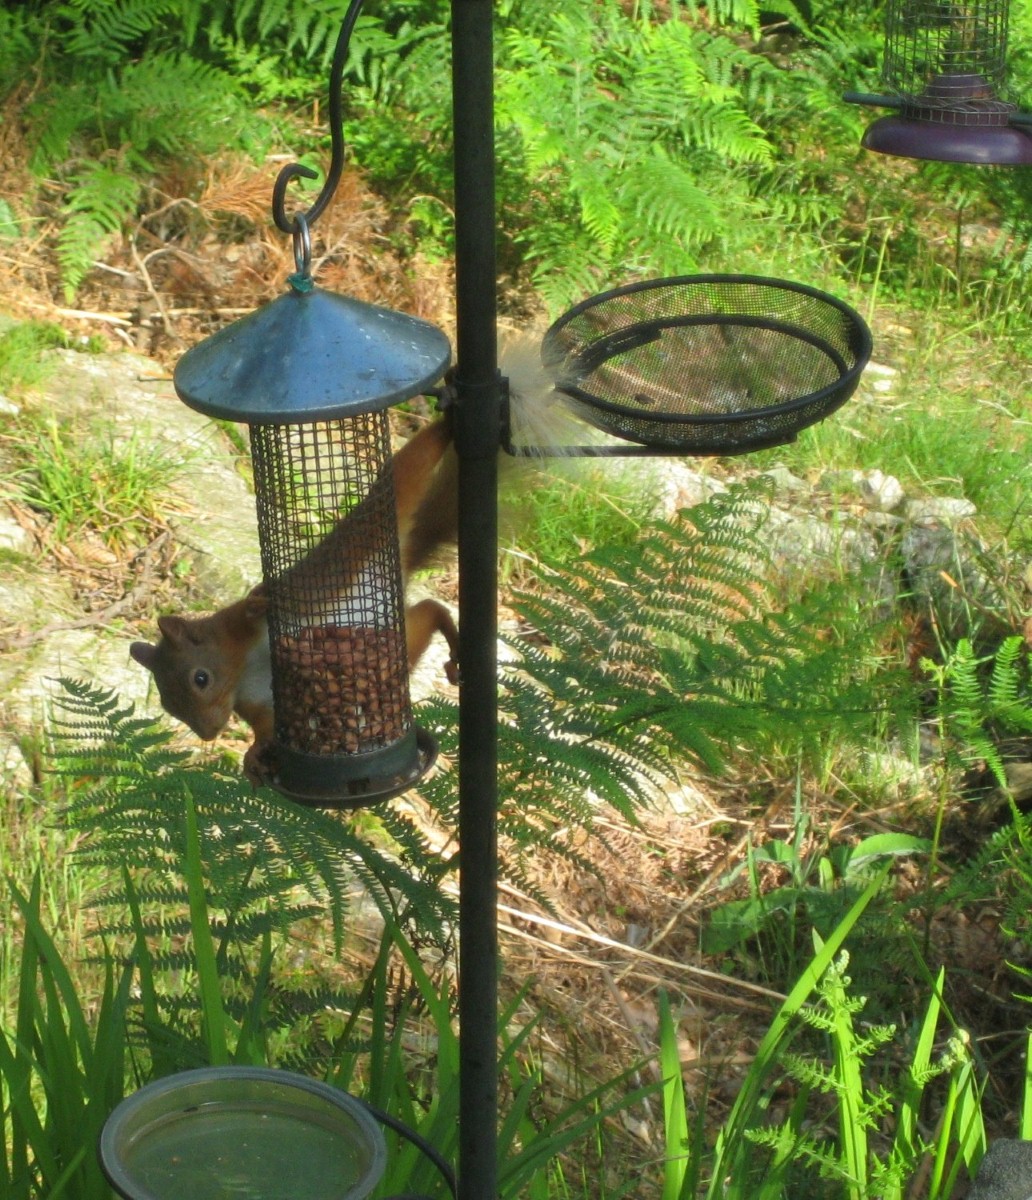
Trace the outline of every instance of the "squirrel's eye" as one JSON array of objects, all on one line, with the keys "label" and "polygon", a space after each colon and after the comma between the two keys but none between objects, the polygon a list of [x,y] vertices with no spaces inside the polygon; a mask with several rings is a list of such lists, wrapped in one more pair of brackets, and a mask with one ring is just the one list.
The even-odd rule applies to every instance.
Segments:
[{"label": "squirrel's eye", "polygon": [[210,679],[209,673],[203,669],[199,669],[194,672],[193,679],[194,685],[199,689],[203,690],[209,685]]}]

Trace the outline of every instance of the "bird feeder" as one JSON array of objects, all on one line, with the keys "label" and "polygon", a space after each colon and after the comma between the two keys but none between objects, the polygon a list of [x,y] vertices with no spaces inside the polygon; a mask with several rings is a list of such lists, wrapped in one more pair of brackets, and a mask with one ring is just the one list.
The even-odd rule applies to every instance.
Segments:
[{"label": "bird feeder", "polygon": [[188,405],[210,416],[249,425],[261,559],[267,600],[276,738],[269,754],[270,782],[290,798],[309,803],[348,808],[383,799],[410,788],[434,760],[433,740],[413,723],[408,684],[403,590],[387,408],[425,392],[442,377],[450,359],[450,345],[440,330],[416,318],[318,289],[312,283],[306,218],[298,217],[295,245],[296,268],[287,293],[201,342],[182,357],[173,374],[177,393]]},{"label": "bird feeder", "polygon": [[1032,163],[1032,114],[1021,114],[1007,94],[1006,64],[1010,0],[971,0],[957,4],[951,0],[887,0],[885,18],[885,44],[882,76],[889,93],[881,97],[848,92],[846,100],[897,109],[899,114],[879,118],[866,131],[862,143],[866,149],[911,158],[978,164],[1017,165]]},{"label": "bird feeder", "polygon": [[564,453],[602,456],[628,454],[736,455],[793,441],[800,431],[829,415],[853,395],[872,351],[871,331],[856,311],[837,298],[804,284],[749,275],[696,275],[635,282],[585,299],[558,319],[546,333],[541,347],[544,367],[573,413],[599,430],[634,446],[612,444],[551,449],[517,444],[510,424],[506,448],[513,454]]}]

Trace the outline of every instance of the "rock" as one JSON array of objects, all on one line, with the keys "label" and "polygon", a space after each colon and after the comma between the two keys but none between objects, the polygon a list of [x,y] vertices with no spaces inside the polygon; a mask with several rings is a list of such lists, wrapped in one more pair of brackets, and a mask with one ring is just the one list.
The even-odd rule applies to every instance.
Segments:
[{"label": "rock", "polygon": [[[16,781],[26,787],[31,780],[32,765],[22,752],[23,738],[32,744],[47,722],[52,697],[60,693],[58,680],[62,677],[86,682],[115,691],[122,699],[134,703],[140,712],[157,712],[158,705],[149,701],[150,676],[129,659],[128,640],[105,635],[94,628],[58,630],[39,641],[14,653],[0,654],[0,695],[4,696],[0,710],[0,767],[7,782]],[[56,620],[70,615],[58,610],[50,615]],[[50,592],[60,590],[51,585]]]},{"label": "rock", "polygon": [[54,368],[43,388],[44,401],[57,420],[76,418],[112,423],[116,437],[136,438],[143,444],[160,446],[170,459],[182,463],[182,473],[172,489],[184,508],[171,522],[178,539],[190,554],[199,583],[215,607],[244,595],[261,577],[254,499],[246,480],[235,467],[229,441],[215,422],[187,407],[177,396],[171,380],[153,361],[135,353],[85,354],[70,350],[55,350],[49,355]]},{"label": "rock", "polygon": [[718,479],[696,470],[681,459],[655,459],[653,467],[653,481],[657,495],[656,512],[660,517],[668,518],[682,509],[689,508],[727,490],[726,485]]},{"label": "rock", "polygon": [[898,373],[896,369],[886,364],[870,362],[865,368],[862,380],[862,389],[868,393],[873,393],[875,397],[885,396],[896,390]]},{"label": "rock", "polygon": [[967,1195],[967,1200],[1032,1200],[1032,1142],[1014,1139],[1001,1139],[991,1144],[978,1169],[973,1184]]},{"label": "rock", "polygon": [[876,468],[868,471],[852,470],[837,470],[825,472],[820,478],[818,487],[833,494],[849,493],[856,494],[868,508],[885,513],[897,510],[903,502],[905,496],[902,486],[894,476],[886,475]]},{"label": "rock", "polygon": [[1032,762],[1008,762],[1003,765],[1010,795],[1016,804],[1020,806],[1028,803],[1032,798]]},{"label": "rock", "polygon": [[888,513],[898,508],[904,501],[904,491],[898,480],[894,476],[886,475],[877,468],[866,473],[860,480],[860,493],[867,504],[878,511]]},{"label": "rock", "polygon": [[883,534],[892,532],[901,528],[905,523],[903,518],[893,513],[873,509],[862,513],[861,522],[865,527]]},{"label": "rock", "polygon": [[13,518],[0,511],[0,551],[22,555],[29,555],[32,551],[32,541],[25,529]]},{"label": "rock", "polygon": [[965,630],[970,626],[970,607],[972,602],[993,611],[1004,611],[1003,599],[978,562],[979,546],[949,526],[920,523],[906,526],[898,543],[911,596],[919,603],[934,607],[938,619],[946,631]]},{"label": "rock", "polygon": [[809,493],[810,489],[807,483],[782,465],[777,465],[762,473],[766,477],[772,480],[777,493],[786,495]]},{"label": "rock", "polygon": [[961,244],[966,250],[979,245],[985,246],[997,243],[1001,240],[1001,230],[979,223],[971,222],[962,224],[960,230],[960,238]]},{"label": "rock", "polygon": [[940,497],[926,497],[908,500],[904,507],[904,514],[908,521],[918,524],[942,524],[953,525],[974,515],[977,511],[976,506],[971,502],[962,498]]},{"label": "rock", "polygon": [[817,485],[820,489],[834,494],[838,493],[858,491],[865,474],[861,470],[852,469],[840,470],[836,469],[824,472],[820,477]]},{"label": "rock", "polygon": [[[182,478],[174,492],[183,510],[174,523],[175,534],[193,560],[195,571],[214,608],[241,595],[260,578],[254,500],[245,479],[236,468],[227,438],[213,421],[187,408],[176,396],[170,378],[152,361],[132,353],[87,354],[57,349],[48,353],[51,368],[37,396],[23,406],[39,406],[60,425],[73,419],[113,430],[113,438],[159,446],[169,458],[182,463]],[[0,762],[6,766],[6,778],[25,780],[31,768],[20,749],[24,741],[32,742],[45,723],[48,701],[58,677],[65,676],[111,688],[146,712],[158,712],[157,698],[150,696],[150,676],[128,657],[130,634],[97,627],[67,628],[84,614],[64,573],[46,562],[31,561],[32,541],[0,504],[0,546],[7,554],[0,580],[3,631],[11,648],[0,656]]]},{"label": "rock", "polygon": [[853,525],[831,523],[817,516],[789,512],[780,508],[772,508],[770,512],[770,531],[776,559],[797,568],[808,565],[818,574],[823,567],[836,564],[852,569],[875,563],[879,556],[878,541],[873,535]]}]

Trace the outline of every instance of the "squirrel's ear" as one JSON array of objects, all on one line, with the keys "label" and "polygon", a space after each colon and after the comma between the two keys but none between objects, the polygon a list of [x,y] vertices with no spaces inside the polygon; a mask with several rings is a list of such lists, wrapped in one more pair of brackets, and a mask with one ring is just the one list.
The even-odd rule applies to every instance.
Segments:
[{"label": "squirrel's ear", "polygon": [[153,671],[157,652],[157,647],[151,644],[144,642],[133,642],[130,646],[130,654],[132,658],[147,669]]},{"label": "squirrel's ear", "polygon": [[181,644],[186,641],[190,640],[188,624],[183,618],[170,615],[158,617],[158,627],[162,635],[170,642]]},{"label": "squirrel's ear", "polygon": [[268,600],[263,583],[259,584],[249,592],[246,601],[246,612],[251,618],[256,619],[266,615],[268,607]]}]

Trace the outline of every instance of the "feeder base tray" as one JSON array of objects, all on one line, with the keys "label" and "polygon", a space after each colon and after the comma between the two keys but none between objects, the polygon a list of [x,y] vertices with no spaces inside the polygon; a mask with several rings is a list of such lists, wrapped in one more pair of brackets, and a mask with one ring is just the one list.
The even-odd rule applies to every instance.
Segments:
[{"label": "feeder base tray", "polygon": [[269,784],[289,799],[303,805],[348,810],[384,802],[411,789],[424,777],[436,761],[438,749],[433,737],[421,727],[416,726],[397,745],[366,754],[315,755],[276,745],[272,752],[277,771]]}]

